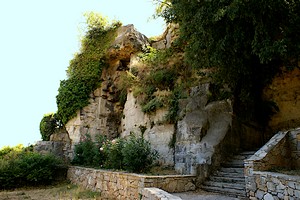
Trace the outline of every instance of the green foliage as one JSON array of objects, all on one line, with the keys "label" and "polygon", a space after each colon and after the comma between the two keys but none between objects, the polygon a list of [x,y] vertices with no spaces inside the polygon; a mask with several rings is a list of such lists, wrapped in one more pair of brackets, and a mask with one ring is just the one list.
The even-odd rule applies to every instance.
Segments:
[{"label": "green foliage", "polygon": [[105,168],[114,169],[122,169],[123,167],[123,157],[122,150],[124,146],[125,142],[125,140],[121,138],[117,138],[105,144],[103,150],[107,157],[106,158],[104,165]]},{"label": "green foliage", "polygon": [[180,39],[181,45],[185,46],[185,58],[188,65],[198,68],[210,68],[217,69],[217,73],[214,77],[216,82],[221,85],[227,84],[231,89],[235,97],[235,110],[242,118],[254,120],[263,113],[258,106],[262,103],[261,94],[263,89],[266,84],[271,81],[274,76],[283,64],[290,66],[297,66],[299,60],[300,50],[300,18],[299,13],[300,5],[300,1],[291,0],[283,1],[266,1],[218,0],[214,1],[202,0],[191,0],[187,1],[179,0],[171,0],[172,6],[168,6],[161,14],[168,21],[179,23],[180,27]]},{"label": "green foliage", "polygon": [[124,105],[127,99],[127,90],[132,87],[132,86],[135,82],[136,77],[131,73],[130,72],[126,72],[128,73],[121,74],[120,80],[121,81],[117,82],[118,93],[116,94],[119,96],[115,98],[118,99],[121,105],[121,106],[125,106]]},{"label": "green foliage", "polygon": [[42,119],[40,123],[40,132],[43,141],[48,141],[50,140],[50,136],[57,130],[61,127],[60,121],[55,113],[48,113],[50,114],[45,114]]},{"label": "green foliage", "polygon": [[147,141],[142,137],[138,137],[133,134],[131,134],[129,138],[126,142],[122,151],[124,158],[123,163],[124,161],[124,168],[129,171],[134,172],[144,172],[148,170],[153,165],[154,161],[158,158],[158,154],[156,151],[152,150],[149,142]]},{"label": "green foliage", "polygon": [[105,54],[112,40],[115,36],[115,30],[121,25],[118,21],[111,24],[112,25],[107,24],[107,19],[98,14],[92,12],[85,14],[87,22],[87,29],[86,34],[81,41],[81,49],[79,53],[75,54],[74,58],[70,62],[70,64],[67,70],[68,79],[61,81],[59,89],[58,88],[59,93],[57,96],[57,105],[58,109],[57,113],[63,124],[66,124],[69,120],[75,116],[77,111],[87,105],[90,93],[97,87],[100,82],[102,69],[106,66]]},{"label": "green foliage", "polygon": [[13,147],[7,146],[2,147],[0,150],[0,159],[7,159],[8,157],[12,158],[10,157],[14,157],[14,155],[19,153],[23,151],[24,150],[24,146],[21,144],[18,145]]},{"label": "green foliage", "polygon": [[142,111],[145,113],[149,113],[153,112],[162,107],[163,107],[163,104],[161,100],[159,99],[161,98],[156,97],[152,99],[146,104],[142,106]]},{"label": "green foliage", "polygon": [[86,134],[84,139],[77,144],[74,151],[75,153],[74,160],[73,158],[72,164],[86,166],[94,167],[98,167],[104,164],[106,157],[105,153],[101,151],[100,150],[105,143],[106,142],[106,138],[102,136],[97,136],[97,142],[94,142],[91,137],[90,134]]},{"label": "green foliage", "polygon": [[138,56],[142,62],[143,62],[153,67],[161,66],[167,63],[171,56],[175,53],[175,49],[174,48],[170,48],[162,50],[158,50],[150,46],[147,46],[143,53],[138,54]]},{"label": "green foliage", "polygon": [[[179,102],[180,99],[182,99],[186,98],[186,96],[183,91],[185,89],[181,86],[175,88],[174,89],[172,92],[172,93],[168,99],[169,101],[168,103],[169,107],[168,112],[165,117],[165,121],[168,123],[176,123],[178,120]],[[173,139],[176,140],[176,139],[177,138]]]},{"label": "green foliage", "polygon": [[98,168],[99,167],[110,169],[124,169],[128,170],[132,172],[143,172],[148,170],[149,168],[158,157],[157,152],[151,149],[150,143],[142,137],[137,137],[132,135],[126,140],[122,138],[117,138],[110,141],[105,137],[101,136],[96,136],[96,140],[94,143],[91,138],[91,137],[88,133],[81,142],[75,146],[75,156],[72,162],[72,164]]},{"label": "green foliage", "polygon": [[[55,180],[55,176],[57,172],[63,168],[63,161],[60,159],[50,154],[44,155],[39,154],[34,152],[26,151],[26,148],[19,149],[18,147],[11,148],[9,153],[7,154],[7,148],[0,150],[2,157],[0,157],[0,189],[9,189],[26,186],[31,186],[51,184]],[[3,154],[4,150],[6,153]]]}]

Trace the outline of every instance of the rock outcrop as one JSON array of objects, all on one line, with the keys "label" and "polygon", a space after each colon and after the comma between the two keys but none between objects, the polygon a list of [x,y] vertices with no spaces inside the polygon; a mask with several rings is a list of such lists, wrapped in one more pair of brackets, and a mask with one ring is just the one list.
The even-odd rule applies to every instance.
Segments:
[{"label": "rock outcrop", "polygon": [[[182,174],[196,174],[197,165],[201,164],[214,165],[221,160],[222,154],[216,156],[222,149],[220,145],[231,128],[231,116],[232,108],[229,101],[208,102],[209,85],[208,83],[200,85],[191,89],[190,98],[181,101],[181,120],[176,124],[172,124],[162,123],[168,111],[165,109],[160,109],[150,114],[143,113],[140,105],[129,88],[128,89],[127,99],[124,106],[120,104],[118,97],[118,89],[117,85],[121,75],[132,68],[137,67],[144,67],[139,61],[138,53],[143,51],[146,46],[150,45],[148,39],[143,35],[135,30],[133,24],[117,29],[117,35],[108,51],[107,55],[109,66],[103,70],[101,78],[102,80],[101,86],[94,91],[90,96],[90,104],[79,111],[76,117],[69,121],[66,125],[66,129],[69,135],[73,149],[75,144],[77,144],[87,132],[93,137],[97,134],[105,135],[109,138],[114,138],[118,136],[127,137],[130,133],[139,134],[143,134],[144,138],[150,142],[153,148],[157,150],[160,156],[159,163],[165,166],[174,166],[177,171]],[[176,27],[168,27],[164,34],[154,42],[152,40],[152,47],[159,49],[164,49],[170,47],[176,34]]]},{"label": "rock outcrop", "polygon": [[222,159],[222,155],[226,154],[226,150],[221,147],[226,134],[231,131],[232,115],[232,109],[231,102],[226,100],[222,101],[208,102],[209,90],[209,84],[207,83],[192,88],[189,97],[181,102],[181,111],[180,116],[182,119],[178,121],[177,128],[175,150],[175,169],[182,174],[196,174],[198,165],[208,165],[213,167],[219,164]]},{"label": "rock outcrop", "polygon": [[280,74],[275,77],[272,82],[269,86],[265,88],[264,94],[264,98],[269,101],[273,102],[279,107],[279,112],[274,115],[270,120],[269,125],[273,132],[281,130],[286,130],[292,128],[298,127],[300,124],[300,69],[296,68],[292,70],[285,70]]},{"label": "rock outcrop", "polygon": [[82,137],[87,133],[91,134],[92,137],[98,134],[105,135],[109,138],[114,138],[119,136],[121,130],[120,127],[122,112],[123,108],[118,101],[118,91],[116,84],[123,72],[125,74],[132,56],[139,52],[149,44],[148,39],[143,35],[135,30],[133,25],[129,25],[118,28],[117,35],[110,47],[107,54],[109,62],[109,66],[103,70],[101,78],[102,80],[101,86],[92,93],[90,97],[90,104],[79,111],[78,110],[77,116],[71,120],[66,124],[66,128],[72,141],[73,146],[79,142]]}]

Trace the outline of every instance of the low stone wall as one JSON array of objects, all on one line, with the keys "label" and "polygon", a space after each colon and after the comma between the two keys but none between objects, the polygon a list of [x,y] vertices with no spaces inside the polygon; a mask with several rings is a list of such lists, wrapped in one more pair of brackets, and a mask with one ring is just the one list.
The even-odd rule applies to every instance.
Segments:
[{"label": "low stone wall", "polygon": [[144,188],[142,198],[142,200],[182,200],[181,198],[173,195],[165,191],[158,188]]},{"label": "low stone wall", "polygon": [[[260,199],[269,200],[281,199],[288,200],[300,199],[300,176],[291,176],[283,174],[271,172],[264,172],[254,171],[251,178],[253,180],[251,181],[254,185],[251,187],[256,189],[254,190],[248,190],[249,199],[252,200],[256,200]],[[249,187],[246,188],[249,189]]]},{"label": "low stone wall", "polygon": [[266,171],[275,168],[279,167],[290,168],[291,166],[290,155],[288,139],[287,134],[289,132],[279,132],[268,141],[267,143],[245,162],[246,174],[251,174],[251,170],[262,171]]},{"label": "low stone wall", "polygon": [[289,137],[290,144],[291,156],[292,161],[293,159],[292,165],[292,169],[299,169],[300,167],[300,127],[299,129],[291,130],[289,133],[288,137]]},{"label": "low stone wall", "polygon": [[251,157],[245,161],[246,192],[248,197],[253,200],[262,199],[300,199],[300,176],[294,176],[271,172],[267,172],[273,169],[283,168],[287,170],[294,169],[299,169],[299,162],[300,156],[299,152],[300,148],[300,128],[285,132],[280,132],[271,138],[269,142],[265,145]]},{"label": "low stone wall", "polygon": [[99,170],[87,168],[71,166],[68,171],[67,177],[72,183],[94,191],[98,191],[101,192],[102,197],[112,199],[139,199],[142,197],[144,188],[151,187],[159,188],[166,191],[171,193],[188,191],[195,190],[195,176],[187,175],[177,175],[155,176],[151,176],[122,172],[118,172],[103,170]]}]

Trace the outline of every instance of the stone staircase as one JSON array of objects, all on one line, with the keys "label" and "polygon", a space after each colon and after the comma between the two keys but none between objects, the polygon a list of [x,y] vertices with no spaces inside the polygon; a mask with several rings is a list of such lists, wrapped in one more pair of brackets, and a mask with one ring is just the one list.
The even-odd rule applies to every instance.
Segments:
[{"label": "stone staircase", "polygon": [[203,183],[202,189],[207,191],[212,192],[223,194],[227,196],[235,197],[241,199],[247,199],[246,197],[245,186],[244,167],[244,163],[243,161],[248,158],[256,152],[254,151],[249,151],[247,152],[243,152],[239,154],[234,156],[231,160],[223,164],[221,168],[213,174],[210,177],[207,181]]}]

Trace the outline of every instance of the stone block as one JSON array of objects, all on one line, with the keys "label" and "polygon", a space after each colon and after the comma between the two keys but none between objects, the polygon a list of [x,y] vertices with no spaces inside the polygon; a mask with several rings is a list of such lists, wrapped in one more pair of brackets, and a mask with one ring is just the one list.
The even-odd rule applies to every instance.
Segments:
[{"label": "stone block", "polygon": [[289,196],[293,196],[294,194],[294,190],[290,188],[288,188],[288,191],[287,189]]},{"label": "stone block", "polygon": [[276,187],[276,191],[280,190],[284,190],[286,187],[287,186],[283,185],[280,181]]},{"label": "stone block", "polygon": [[267,193],[266,196],[265,194],[263,199],[266,200],[274,200],[273,196],[271,194]]},{"label": "stone block", "polygon": [[288,185],[289,187],[293,189],[296,189],[295,184],[295,182],[290,182],[289,180]]},{"label": "stone block", "polygon": [[294,194],[296,199],[300,199],[300,190],[294,190]]},{"label": "stone block", "polygon": [[267,182],[267,187],[268,191],[273,191],[271,192],[275,191],[275,186],[273,182]]},{"label": "stone block", "polygon": [[265,192],[260,190],[257,190],[257,191],[255,196],[259,199],[263,199],[263,198],[265,194]]},{"label": "stone block", "polygon": [[279,193],[277,194],[278,198],[283,199],[284,199],[284,194],[283,193]]}]

